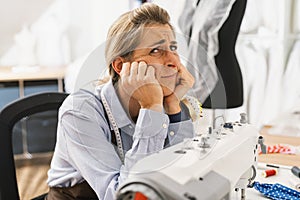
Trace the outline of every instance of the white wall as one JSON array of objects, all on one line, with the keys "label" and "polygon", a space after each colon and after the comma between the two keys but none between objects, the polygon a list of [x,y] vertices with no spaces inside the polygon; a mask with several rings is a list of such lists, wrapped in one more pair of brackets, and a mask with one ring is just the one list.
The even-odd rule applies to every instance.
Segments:
[{"label": "white wall", "polygon": [[[114,20],[122,13],[129,9],[129,5],[128,1],[110,0],[112,1],[86,0],[58,0],[54,1],[48,0],[43,3],[39,3],[33,0],[27,1],[14,0],[12,1],[5,1],[0,8],[0,33],[0,58],[5,56],[5,65],[12,64],[16,64],[12,55],[10,55],[15,53],[14,46],[14,36],[20,32],[23,25],[26,24],[31,31],[34,26],[35,29],[43,29],[41,27],[44,22],[45,26],[50,15],[54,15],[63,26],[70,42],[70,52],[71,60],[75,60],[105,41],[107,30]],[[8,51],[12,52],[6,55]]]},{"label": "white wall", "polygon": [[40,16],[54,0],[25,0],[27,1],[21,0],[0,0],[0,56],[13,44],[13,40],[14,34],[21,30],[23,24],[30,24]]},{"label": "white wall", "polygon": [[72,58],[75,59],[81,56],[87,52],[95,48],[99,45],[105,42],[107,32],[109,27],[118,16],[122,13],[128,10],[128,2],[126,1],[112,0],[108,1],[98,0],[72,0],[69,2],[70,10],[70,26],[68,31],[72,45]]}]

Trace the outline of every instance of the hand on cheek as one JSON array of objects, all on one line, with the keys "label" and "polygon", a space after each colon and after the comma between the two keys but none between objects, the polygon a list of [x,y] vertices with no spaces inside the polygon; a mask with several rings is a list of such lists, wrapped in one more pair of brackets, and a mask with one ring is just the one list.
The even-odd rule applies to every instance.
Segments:
[{"label": "hand on cheek", "polygon": [[162,89],[155,77],[155,68],[147,65],[144,61],[140,62],[124,63],[120,74],[121,78],[120,79],[120,83],[125,90],[128,95],[134,99],[138,101],[141,107],[158,111],[162,111],[163,94]]},{"label": "hand on cheek", "polygon": [[170,114],[174,114],[180,112],[181,109],[179,105],[180,101],[182,98],[188,91],[193,86],[194,82],[194,78],[185,67],[181,64],[180,65],[178,71],[177,79],[177,83],[173,93],[170,95],[165,97],[164,100],[164,106],[166,113]]}]

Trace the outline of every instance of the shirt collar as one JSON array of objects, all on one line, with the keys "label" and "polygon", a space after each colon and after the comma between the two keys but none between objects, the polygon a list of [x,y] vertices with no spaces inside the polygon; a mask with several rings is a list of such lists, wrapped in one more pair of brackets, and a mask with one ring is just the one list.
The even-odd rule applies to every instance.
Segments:
[{"label": "shirt collar", "polygon": [[[96,88],[98,95],[100,91],[102,95],[103,94],[106,100],[114,118],[117,124],[118,128],[122,128],[128,125],[130,125],[134,126],[132,122],[129,118],[123,107],[120,102],[113,84],[111,79],[110,78],[109,82],[105,83],[102,88],[101,91],[98,87],[97,90]],[[111,130],[113,129],[111,125],[110,124]]]}]

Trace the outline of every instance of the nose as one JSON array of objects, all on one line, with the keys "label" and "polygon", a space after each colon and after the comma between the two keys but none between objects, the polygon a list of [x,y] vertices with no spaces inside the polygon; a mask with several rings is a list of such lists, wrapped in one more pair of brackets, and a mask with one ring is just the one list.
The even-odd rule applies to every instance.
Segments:
[{"label": "nose", "polygon": [[176,67],[178,63],[178,59],[179,61],[177,53],[172,51],[165,51],[164,59],[165,65],[166,67],[175,68],[176,68]]}]

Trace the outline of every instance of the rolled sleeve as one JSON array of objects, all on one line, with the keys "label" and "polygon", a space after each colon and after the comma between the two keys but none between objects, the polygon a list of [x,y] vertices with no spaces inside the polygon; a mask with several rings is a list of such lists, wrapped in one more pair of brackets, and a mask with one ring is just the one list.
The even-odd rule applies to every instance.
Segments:
[{"label": "rolled sleeve", "polygon": [[163,133],[166,132],[169,125],[169,119],[167,115],[163,113],[158,112],[146,109],[141,109],[139,113],[139,116],[136,124],[136,128],[135,132],[134,137],[139,138],[150,138],[156,136],[160,138],[167,136]]}]

